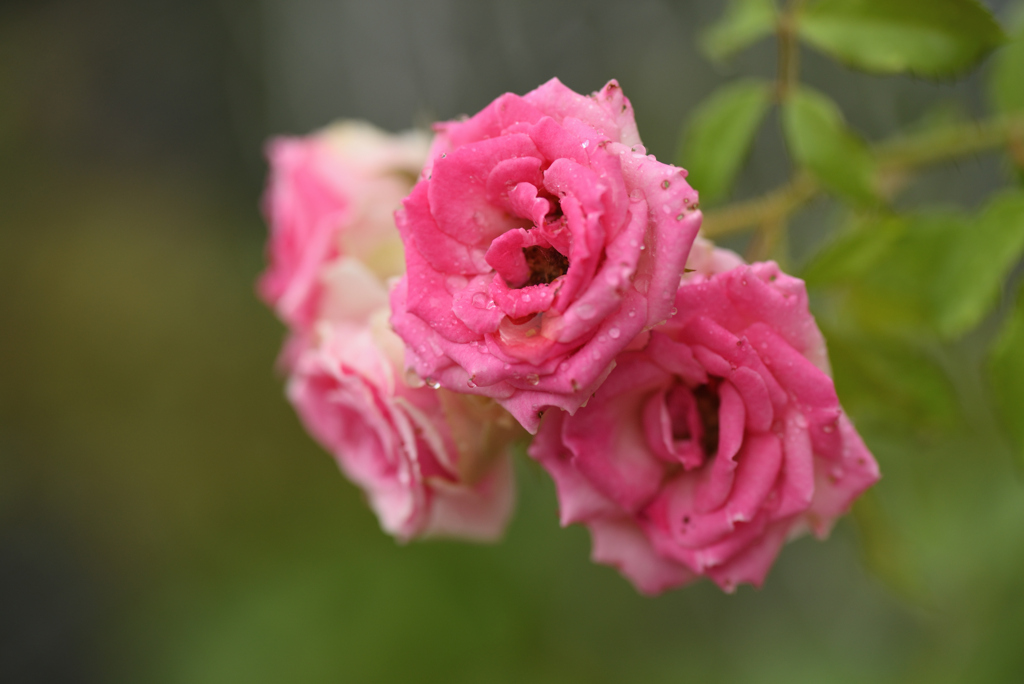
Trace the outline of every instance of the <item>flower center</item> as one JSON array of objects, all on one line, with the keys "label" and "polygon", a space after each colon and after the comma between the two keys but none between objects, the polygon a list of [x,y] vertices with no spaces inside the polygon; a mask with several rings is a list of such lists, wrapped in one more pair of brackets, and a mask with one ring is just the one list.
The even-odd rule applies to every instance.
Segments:
[{"label": "flower center", "polygon": [[717,453],[719,438],[719,415],[720,399],[716,388],[712,388],[710,384],[705,384],[699,386],[692,391],[696,403],[697,411],[703,427],[703,433],[700,440],[702,449],[707,457],[712,457]]},{"label": "flower center", "polygon": [[692,388],[681,382],[671,390],[666,398],[673,441],[678,444],[688,442],[699,448],[703,457],[701,460],[714,457],[717,452],[719,439],[719,416],[720,398],[717,390],[721,380],[713,377],[709,383]]},{"label": "flower center", "polygon": [[530,271],[530,277],[523,287],[550,283],[559,277],[566,274],[569,266],[568,258],[552,247],[531,246],[523,248],[523,254]]}]

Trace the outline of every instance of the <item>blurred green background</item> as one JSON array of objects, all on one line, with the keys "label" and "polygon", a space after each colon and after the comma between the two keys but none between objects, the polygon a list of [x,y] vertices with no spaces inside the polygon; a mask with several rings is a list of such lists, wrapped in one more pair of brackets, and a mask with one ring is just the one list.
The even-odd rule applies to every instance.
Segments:
[{"label": "blurred green background", "polygon": [[[973,332],[950,342],[918,337],[916,346],[843,333],[844,310],[823,290],[814,301],[830,340],[840,395],[880,462],[884,479],[824,543],[804,538],[788,545],[761,591],[745,587],[728,597],[706,582],[655,599],[640,597],[614,570],[590,564],[585,530],[558,528],[553,486],[541,469],[520,458],[518,512],[504,541],[492,547],[433,542],[400,547],[382,533],[358,492],[297,424],[273,367],[284,330],[252,294],[266,232],[258,208],[265,173],[261,144],[271,134],[303,134],[336,118],[360,116],[392,130],[476,111],[504,91],[526,92],[552,76],[585,93],[616,77],[635,106],[642,137],[658,158],[672,159],[687,113],[717,86],[738,74],[774,77],[775,48],[764,42],[717,66],[699,54],[696,35],[723,10],[719,2],[540,0],[219,0],[3,0],[0,13],[0,679],[5,682],[778,682],[1024,682],[1024,486],[986,398],[983,356],[1013,301],[1007,296]],[[934,110],[982,113],[985,70],[957,83],[858,74],[804,49],[802,78],[838,101],[852,127],[872,140],[893,135]],[[934,167],[914,182],[899,201],[909,209],[937,201],[971,211],[1012,178],[1001,155],[993,152]],[[772,119],[757,137],[733,197],[751,197],[782,184],[791,171],[779,122]],[[800,272],[840,222],[835,202],[818,199],[796,217],[779,258]]]}]

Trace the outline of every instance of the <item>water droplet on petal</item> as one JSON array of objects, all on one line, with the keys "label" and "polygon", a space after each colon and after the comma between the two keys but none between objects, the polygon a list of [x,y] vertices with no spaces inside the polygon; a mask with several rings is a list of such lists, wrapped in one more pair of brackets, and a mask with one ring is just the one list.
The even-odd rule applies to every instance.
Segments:
[{"label": "water droplet on petal", "polygon": [[522,301],[527,302],[531,301],[531,295],[529,294],[523,294],[522,299]]},{"label": "water droplet on petal", "polygon": [[630,318],[634,318],[636,315],[636,311],[632,310],[631,309],[628,313],[628,315]]},{"label": "water droplet on petal", "polygon": [[478,292],[473,295],[472,300],[474,307],[481,309],[486,309],[488,302],[488,298],[483,292]]},{"label": "water droplet on petal", "polygon": [[668,189],[670,186],[670,181],[666,179],[662,182],[661,187],[664,189]]},{"label": "water droplet on petal", "polygon": [[618,339],[621,334],[620,330],[617,328],[611,328],[608,332],[609,337],[613,339]]},{"label": "water droplet on petal", "polygon": [[467,381],[467,387],[472,388],[470,389],[478,387],[474,381],[475,375],[468,380]]},{"label": "water droplet on petal", "polygon": [[539,384],[540,380],[539,375],[535,374],[530,374],[525,377],[528,383],[535,386]]},{"label": "water droplet on petal", "polygon": [[423,380],[427,385],[433,389],[440,389],[440,383],[432,378],[428,377]]},{"label": "water droplet on petal", "polygon": [[586,149],[589,145],[590,140],[584,140],[581,145],[582,148]]},{"label": "water droplet on petal", "polygon": [[577,307],[577,313],[579,317],[585,320],[589,320],[593,318],[597,314],[593,306],[589,304],[582,304]]},{"label": "water droplet on petal", "polygon": [[676,216],[676,220],[679,221],[680,221],[684,220],[685,216],[685,215],[681,213]]}]

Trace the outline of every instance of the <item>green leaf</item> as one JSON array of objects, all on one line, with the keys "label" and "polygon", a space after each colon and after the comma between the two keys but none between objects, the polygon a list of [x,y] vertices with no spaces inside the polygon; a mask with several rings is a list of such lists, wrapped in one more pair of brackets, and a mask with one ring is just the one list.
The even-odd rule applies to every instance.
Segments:
[{"label": "green leaf", "polygon": [[996,53],[993,59],[989,82],[989,97],[994,109],[1000,112],[1024,112],[1024,27],[1019,27],[1012,41]]},{"label": "green leaf", "polygon": [[814,287],[852,282],[872,270],[906,229],[906,220],[895,215],[854,222],[831,241],[807,266],[802,276],[809,286]]},{"label": "green leaf", "polygon": [[[828,282],[842,285],[843,309],[839,315],[856,328],[885,335],[918,336],[935,333],[934,286],[938,264],[944,263],[955,244],[956,237],[967,230],[970,222],[961,214],[949,210],[902,216],[894,216],[870,219],[823,253],[821,259],[829,258],[840,273]],[[827,276],[828,262],[819,265],[811,264],[815,270]],[[845,247],[850,252],[845,263],[841,252]]]},{"label": "green leaf", "polygon": [[758,129],[771,103],[772,89],[768,83],[751,80],[742,80],[727,85],[716,91],[697,107],[685,135],[677,163],[689,171],[688,182],[699,191],[702,205],[707,206],[727,197]]},{"label": "green leaf", "polygon": [[829,330],[827,336],[836,387],[843,403],[854,417],[860,420],[870,420],[898,431],[908,425],[924,425],[932,427],[952,428],[958,425],[960,413],[955,391],[945,372],[920,349],[902,341],[851,331],[845,333]]},{"label": "green leaf", "polygon": [[711,60],[720,61],[745,48],[762,38],[774,32],[776,23],[777,12],[774,0],[731,0],[721,18],[704,32],[700,40],[701,48]]},{"label": "green leaf", "polygon": [[1019,464],[1024,468],[1024,287],[1018,294],[1016,305],[1007,320],[992,350],[989,362],[990,383],[996,403],[996,409],[1011,438]]},{"label": "green leaf", "polygon": [[949,251],[937,266],[933,293],[937,326],[940,333],[948,337],[956,336],[973,328],[991,311],[997,302],[1005,280],[1024,252],[1024,193],[1010,190],[994,198],[973,222],[957,233]]},{"label": "green leaf", "polygon": [[798,163],[807,168],[829,189],[860,204],[877,204],[877,199],[873,188],[874,164],[866,144],[847,127],[838,106],[825,95],[802,86],[792,93],[783,105],[783,122],[789,149]]},{"label": "green leaf", "polygon": [[1005,35],[989,11],[978,0],[817,0],[809,3],[799,17],[798,32],[806,42],[855,68],[878,73],[908,73],[935,78],[952,77],[968,69],[1005,40]]}]

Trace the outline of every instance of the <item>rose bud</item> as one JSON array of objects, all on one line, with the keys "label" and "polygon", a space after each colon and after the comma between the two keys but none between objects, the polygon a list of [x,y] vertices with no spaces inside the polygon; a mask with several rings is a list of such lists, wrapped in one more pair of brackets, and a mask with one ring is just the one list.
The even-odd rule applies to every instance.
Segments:
[{"label": "rose bud", "polygon": [[511,412],[529,432],[536,432],[541,412],[550,407],[576,412],[611,370],[616,356],[644,331],[668,318],[686,258],[701,221],[696,192],[685,182],[686,171],[657,161],[641,146],[631,107],[615,80],[590,96],[579,95],[554,79],[524,96],[505,94],[470,119],[439,124],[424,173],[396,217],[406,251],[407,274],[392,291],[392,323],[406,344],[410,367],[431,385],[492,397]]},{"label": "rose bud", "polygon": [[594,560],[617,567],[644,593],[656,593],[706,575],[728,592],[744,582],[760,586],[785,540],[809,530],[822,538],[855,498],[880,478],[877,465],[839,404],[830,376],[824,340],[810,313],[804,283],[781,272],[774,262],[745,265],[737,256],[699,240],[675,299],[677,311],[667,323],[650,333],[643,349],[621,353],[614,370],[588,403],[574,415],[549,411],[529,452],[555,477],[563,525],[583,522],[592,532]]}]

